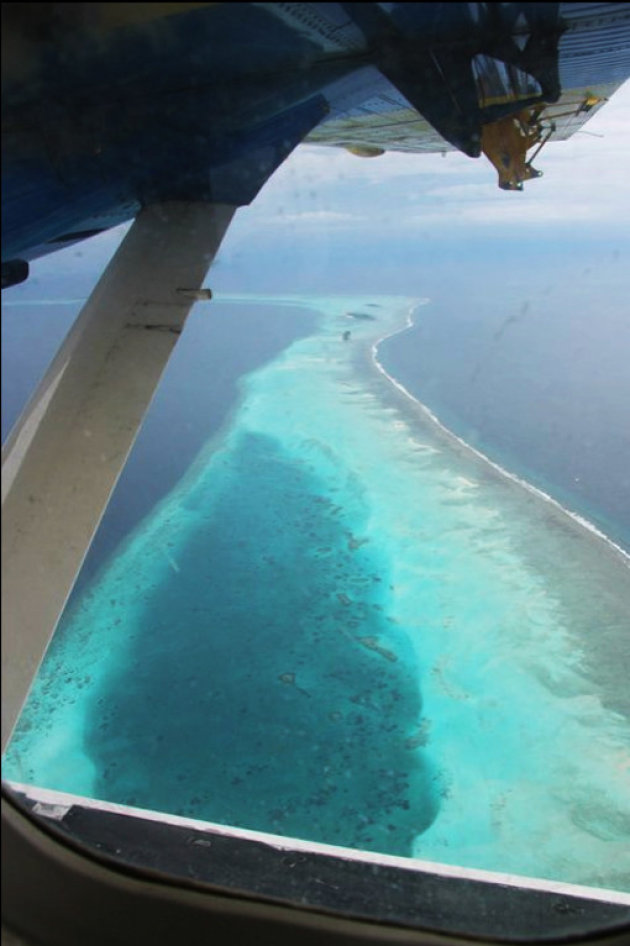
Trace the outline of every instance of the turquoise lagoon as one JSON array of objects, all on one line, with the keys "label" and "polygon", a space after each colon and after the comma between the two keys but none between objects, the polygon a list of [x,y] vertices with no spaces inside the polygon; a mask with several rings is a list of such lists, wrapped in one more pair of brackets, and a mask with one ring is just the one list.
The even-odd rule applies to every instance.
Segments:
[{"label": "turquoise lagoon", "polygon": [[308,307],[319,312],[318,329],[242,380],[240,400],[228,424],[204,449],[182,481],[150,514],[64,614],[7,754],[4,775],[10,779],[147,809],[364,850],[630,891],[630,691],[628,680],[630,577],[628,556],[578,519],[468,448],[386,375],[375,359],[378,341],[422,317],[422,300],[380,296],[365,298],[285,296],[231,301]]}]

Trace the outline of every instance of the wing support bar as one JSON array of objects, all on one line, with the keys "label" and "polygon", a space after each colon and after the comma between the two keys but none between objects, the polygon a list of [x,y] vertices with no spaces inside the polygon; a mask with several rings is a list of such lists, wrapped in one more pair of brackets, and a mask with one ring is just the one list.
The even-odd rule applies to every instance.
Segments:
[{"label": "wing support bar", "polygon": [[2,695],[2,748],[3,752],[112,491],[123,468],[159,380],[236,208],[225,204],[168,202],[143,209],[104,273],[7,442],[2,459],[2,614],[3,636]]}]

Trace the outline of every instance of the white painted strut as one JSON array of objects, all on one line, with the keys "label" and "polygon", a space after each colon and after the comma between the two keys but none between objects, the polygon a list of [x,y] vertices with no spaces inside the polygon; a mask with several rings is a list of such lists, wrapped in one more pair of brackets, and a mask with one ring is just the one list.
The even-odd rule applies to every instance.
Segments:
[{"label": "white painted strut", "polygon": [[38,668],[113,489],[122,470],[165,365],[194,302],[211,294],[200,287],[233,216],[234,206],[171,202],[150,207],[141,211],[86,304],[9,439],[2,457],[2,619],[3,641],[2,692],[2,747],[4,751]]}]

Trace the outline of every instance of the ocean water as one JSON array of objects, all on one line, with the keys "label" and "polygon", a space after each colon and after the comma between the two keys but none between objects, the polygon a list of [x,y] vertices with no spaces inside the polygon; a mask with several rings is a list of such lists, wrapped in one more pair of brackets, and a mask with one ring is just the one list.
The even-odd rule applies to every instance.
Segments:
[{"label": "ocean water", "polygon": [[[186,329],[172,355],[107,510],[91,546],[73,593],[77,596],[124,539],[183,476],[201,448],[222,429],[239,400],[239,379],[274,357],[295,339],[313,331],[316,316],[305,308],[240,305],[234,302],[228,306],[215,302],[210,306],[203,304],[195,306],[186,322]],[[69,300],[74,278],[54,281],[46,298],[37,300],[42,293],[36,284],[30,291],[34,301],[21,286],[23,299],[11,299],[3,309],[2,434],[3,442],[79,312],[84,299]]]},{"label": "ocean water", "polygon": [[58,629],[5,760],[5,777],[116,802],[319,841],[466,866],[630,891],[630,708],[627,657],[630,605],[629,561],[623,550],[487,460],[445,429],[375,362],[379,341],[402,330],[431,307],[415,297],[225,297],[224,304],[317,309],[317,327],[241,378],[239,404],[176,486],[152,510],[72,602]]},{"label": "ocean water", "polygon": [[630,320],[627,316],[627,282],[618,258],[607,259],[602,251],[576,252],[567,259],[532,260],[529,266],[503,265],[499,292],[496,288],[496,270],[483,263],[466,269],[465,297],[458,279],[431,280],[432,304],[420,311],[413,327],[387,340],[379,349],[382,363],[407,389],[464,439],[588,519],[630,552],[630,374],[627,357],[630,350]]}]

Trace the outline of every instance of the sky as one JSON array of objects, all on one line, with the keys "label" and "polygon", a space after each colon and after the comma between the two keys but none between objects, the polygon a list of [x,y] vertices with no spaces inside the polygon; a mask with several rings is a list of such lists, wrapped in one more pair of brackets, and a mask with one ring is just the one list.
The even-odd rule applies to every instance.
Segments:
[{"label": "sky", "polygon": [[[535,163],[545,176],[526,183],[523,192],[508,192],[498,189],[496,171],[485,157],[473,160],[457,152],[427,156],[390,152],[376,158],[359,158],[339,148],[300,145],[276,172],[249,207],[239,209],[220,250],[216,265],[238,266],[240,253],[269,252],[270,247],[318,246],[325,240],[447,240],[451,242],[524,239],[551,241],[579,236],[592,240],[618,241],[619,251],[630,248],[630,172],[630,83],[629,79],[571,140],[547,143]],[[80,266],[102,268],[126,231],[126,225],[32,264],[34,277],[73,271]]]},{"label": "sky", "polygon": [[429,227],[451,231],[454,223],[494,228],[504,226],[547,227],[549,223],[571,226],[585,222],[597,226],[619,225],[620,205],[630,209],[630,84],[628,80],[579,132],[567,141],[547,143],[535,163],[545,176],[526,183],[523,192],[505,192],[496,187],[497,173],[486,158],[472,159],[456,151],[440,155],[415,155],[391,152],[377,158],[359,158],[341,149],[303,146],[281,167],[266,185],[249,212],[249,225],[277,228],[299,222],[300,226],[344,228],[378,224],[385,231]]}]

